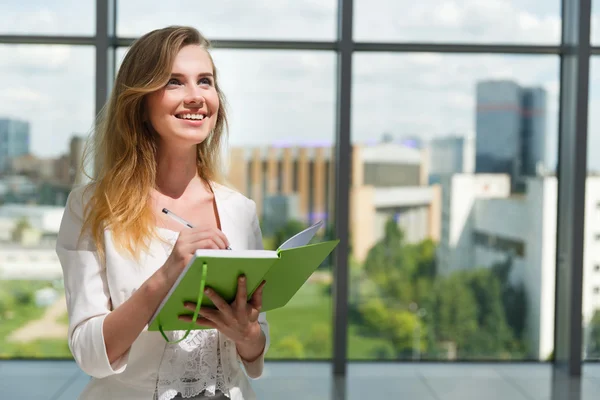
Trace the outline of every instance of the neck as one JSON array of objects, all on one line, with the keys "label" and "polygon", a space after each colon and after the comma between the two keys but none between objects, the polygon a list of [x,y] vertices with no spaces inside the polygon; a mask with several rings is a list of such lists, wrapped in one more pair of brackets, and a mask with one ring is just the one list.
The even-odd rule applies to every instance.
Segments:
[{"label": "neck", "polygon": [[168,147],[161,145],[158,149],[156,159],[157,166],[156,177],[156,187],[158,191],[170,197],[175,198],[181,197],[186,190],[194,181],[198,181],[199,177],[197,169],[197,151],[196,146],[185,148],[178,148]]}]

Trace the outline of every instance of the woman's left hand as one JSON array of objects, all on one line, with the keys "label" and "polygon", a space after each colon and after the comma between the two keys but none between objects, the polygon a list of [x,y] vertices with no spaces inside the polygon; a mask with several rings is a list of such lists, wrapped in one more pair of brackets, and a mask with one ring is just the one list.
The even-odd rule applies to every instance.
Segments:
[{"label": "woman's left hand", "polygon": [[[212,301],[216,308],[201,307],[196,323],[202,326],[210,327],[218,330],[236,343],[240,356],[246,360],[258,357],[262,352],[266,341],[258,320],[262,303],[262,293],[265,282],[263,281],[256,290],[248,302],[246,280],[243,276],[238,279],[238,288],[234,302],[230,305],[211,288],[205,289],[205,295]],[[186,301],[185,308],[195,311],[196,303]],[[178,317],[182,320],[191,321],[193,316],[187,315]]]}]

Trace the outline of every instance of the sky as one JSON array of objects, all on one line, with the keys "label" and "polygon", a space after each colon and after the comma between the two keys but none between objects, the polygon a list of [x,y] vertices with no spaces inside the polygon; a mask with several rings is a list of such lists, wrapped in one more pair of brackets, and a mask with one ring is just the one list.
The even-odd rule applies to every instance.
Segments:
[{"label": "sky", "polygon": [[[558,116],[559,59],[555,56],[357,53],[354,57],[352,97],[352,142],[369,142],[387,133],[395,137],[414,136],[426,139],[449,135],[475,135],[475,85],[479,79],[511,79],[524,86],[542,86],[548,91],[547,120],[550,164],[555,163]],[[332,143],[335,137],[336,57],[332,51],[267,51],[214,49],[213,55],[228,102],[231,119],[230,144],[236,145],[301,144]],[[398,41],[482,43],[557,44],[560,39],[560,1],[551,0],[355,0],[354,38],[358,41]],[[0,89],[0,116],[31,121],[32,153],[46,157],[53,157],[66,152],[71,134],[85,135],[90,131],[94,115],[94,51],[93,47],[61,46],[0,45],[0,75],[5,83]],[[190,24],[200,29],[207,37],[229,39],[334,40],[336,35],[337,0],[225,0],[206,4],[193,0],[118,0],[117,34],[121,36],[135,37],[150,30],[172,24]],[[90,0],[21,1],[11,0],[0,3],[0,34],[26,34],[91,35],[95,30],[95,2]],[[600,62],[594,59],[591,64],[589,149],[600,147],[600,118],[592,111],[600,107]],[[594,1],[593,42],[600,45],[600,1]],[[600,157],[590,157],[590,167],[600,170]]]}]

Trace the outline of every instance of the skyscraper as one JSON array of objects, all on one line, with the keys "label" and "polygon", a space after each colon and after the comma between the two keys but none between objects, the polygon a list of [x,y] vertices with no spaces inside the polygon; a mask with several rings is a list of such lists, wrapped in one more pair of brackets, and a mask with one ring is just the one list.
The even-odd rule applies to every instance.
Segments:
[{"label": "skyscraper", "polygon": [[24,155],[29,154],[30,150],[30,131],[29,122],[5,118],[0,120],[0,173],[7,173],[10,168],[10,162],[12,158]]},{"label": "skyscraper", "polygon": [[519,190],[524,176],[535,176],[542,171],[547,164],[546,149],[546,131],[545,127],[546,109],[546,91],[541,88],[523,88],[513,81],[500,80],[482,81],[477,84],[476,141],[475,173],[504,173],[510,175],[512,190]]},{"label": "skyscraper", "polygon": [[526,176],[533,176],[545,171],[548,167],[546,123],[546,91],[541,88],[525,88],[523,92],[522,149],[522,173]]},{"label": "skyscraper", "polygon": [[473,173],[474,169],[474,136],[446,136],[432,139],[427,146],[429,165],[429,184],[440,183],[443,176],[461,173]]}]

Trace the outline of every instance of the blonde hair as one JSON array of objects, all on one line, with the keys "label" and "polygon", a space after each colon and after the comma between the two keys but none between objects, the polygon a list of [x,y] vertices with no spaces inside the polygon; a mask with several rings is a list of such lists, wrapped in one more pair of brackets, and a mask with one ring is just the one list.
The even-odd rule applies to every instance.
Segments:
[{"label": "blonde hair", "polygon": [[[148,250],[148,239],[156,236],[156,222],[154,214],[149,206],[150,193],[155,186],[157,140],[146,119],[145,97],[149,94],[164,88],[170,78],[173,62],[181,48],[188,45],[199,45],[208,51],[211,43],[197,30],[191,27],[171,26],[147,33],[134,42],[127,53],[118,72],[110,98],[98,118],[95,131],[86,150],[86,157],[93,157],[95,172],[87,189],[92,191],[84,213],[83,232],[87,230],[98,250],[98,254],[103,264],[105,259],[103,233],[105,229],[110,229],[116,247],[137,258],[142,250]],[[222,181],[221,164],[221,146],[227,127],[227,117],[225,107],[225,98],[218,84],[216,67],[209,53],[213,67],[214,81],[220,104],[214,129],[207,139],[197,146],[197,167],[200,178],[206,183]]]}]

